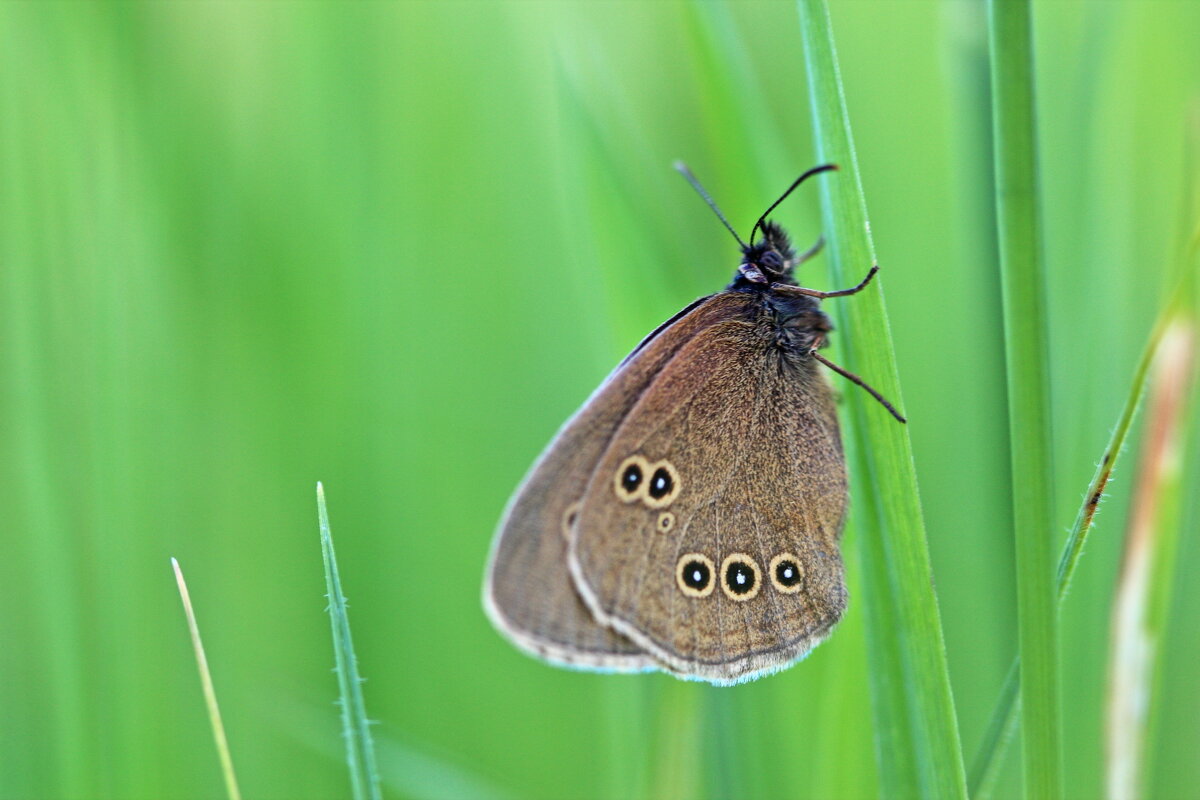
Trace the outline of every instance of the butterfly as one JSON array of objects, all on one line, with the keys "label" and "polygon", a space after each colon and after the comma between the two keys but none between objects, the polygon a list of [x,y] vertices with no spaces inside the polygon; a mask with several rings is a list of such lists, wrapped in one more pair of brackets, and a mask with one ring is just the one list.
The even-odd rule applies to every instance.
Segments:
[{"label": "butterfly", "polygon": [[659,669],[683,678],[727,686],[790,666],[828,636],[845,611],[847,596],[839,544],[848,501],[846,468],[833,393],[819,367],[826,366],[866,389],[902,423],[906,420],[877,392],[818,353],[833,327],[819,300],[855,294],[869,285],[877,266],[854,288],[826,293],[797,286],[793,271],[820,250],[821,242],[797,256],[784,229],[767,217],[801,182],[837,166],[824,164],[804,172],[757,221],[746,244],[686,166],[676,165],[738,242],[742,257],[731,282],[724,290],[694,301],[653,331],[625,358],[555,436],[511,498],[494,537],[484,584],[484,607],[494,626],[520,648],[552,663],[575,668],[623,672]]}]

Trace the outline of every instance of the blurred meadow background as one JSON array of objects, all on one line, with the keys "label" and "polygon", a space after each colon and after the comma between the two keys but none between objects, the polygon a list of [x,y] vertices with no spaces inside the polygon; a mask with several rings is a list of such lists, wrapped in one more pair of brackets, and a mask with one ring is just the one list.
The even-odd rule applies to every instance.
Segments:
[{"label": "blurred meadow background", "polygon": [[[221,796],[223,789],[168,557],[178,557],[188,577],[243,791],[251,797],[314,798],[347,795],[313,488],[324,482],[387,797],[871,797],[879,793],[852,515],[846,537],[851,610],[832,638],[791,671],[728,690],[658,676],[603,676],[552,669],[519,653],[488,626],[479,591],[492,531],[510,492],[560,424],[640,337],[692,299],[723,287],[737,263],[735,244],[670,165],[686,159],[742,232],[815,156],[796,7],[792,2],[249,2],[57,3],[0,3],[0,480],[6,488],[0,584],[0,798],[180,798]],[[985,5],[981,1],[831,1],[830,11],[899,361],[964,753],[976,751],[1016,644],[1005,377],[995,234]],[[1200,101],[1200,3],[1127,1],[1034,4],[1053,398],[1056,518],[1064,537],[1123,405],[1135,367],[1197,220],[1188,209],[1198,164],[1187,143]],[[1066,785],[1071,798],[1102,794],[1103,714],[1112,603],[1140,437],[1138,424],[1064,606],[1061,626]],[[1151,736],[1150,796],[1185,797],[1200,784],[1199,583],[1196,424],[1185,443],[1178,557]],[[776,213],[803,245],[821,234],[816,190],[801,190]],[[833,289],[822,258],[804,267],[803,285]],[[1020,790],[1015,747],[1000,777],[1000,797]],[[830,354],[856,333],[840,324]]]}]

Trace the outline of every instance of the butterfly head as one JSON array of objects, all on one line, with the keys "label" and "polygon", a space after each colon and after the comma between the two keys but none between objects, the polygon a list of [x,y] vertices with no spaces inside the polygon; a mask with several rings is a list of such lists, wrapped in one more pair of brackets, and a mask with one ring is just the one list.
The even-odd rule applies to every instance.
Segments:
[{"label": "butterfly head", "polygon": [[839,169],[835,164],[826,164],[811,168],[799,176],[789,187],[761,216],[752,228],[749,244],[745,243],[686,165],[678,161],[675,166],[712,210],[739,244],[742,252],[742,260],[733,281],[728,288],[732,290],[745,290],[768,287],[775,283],[794,284],[792,274],[796,266],[820,250],[821,241],[798,258],[791,246],[789,238],[781,227],[767,219],[777,206],[808,178],[821,173]]},{"label": "butterfly head", "polygon": [[767,284],[779,282],[791,282],[791,274],[796,262],[796,256],[786,232],[774,222],[766,222],[761,225],[762,237],[758,241],[742,246],[742,260],[738,267],[738,273],[735,277],[735,283],[742,279],[755,284]]}]

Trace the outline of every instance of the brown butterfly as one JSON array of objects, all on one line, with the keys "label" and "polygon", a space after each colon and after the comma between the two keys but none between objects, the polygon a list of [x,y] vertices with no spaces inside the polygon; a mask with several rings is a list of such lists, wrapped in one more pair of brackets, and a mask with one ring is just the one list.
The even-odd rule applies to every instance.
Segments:
[{"label": "brown butterfly", "polygon": [[820,250],[820,243],[797,257],[784,230],[766,218],[805,178],[837,167],[828,164],[808,170],[761,216],[745,244],[686,167],[678,167],[738,241],[743,257],[727,289],[693,302],[646,337],[559,431],[511,499],[494,539],[484,587],[484,605],[495,627],[522,649],[562,666],[613,671],[665,670],[680,677],[728,685],[781,669],[802,658],[829,633],[845,611],[846,593],[839,543],[847,504],[847,474],[832,392],[818,368],[818,361],[867,389],[901,422],[905,420],[872,388],[818,354],[833,324],[819,308],[819,299],[854,294],[869,284],[878,266],[852,289],[826,293],[796,286],[793,270]]}]

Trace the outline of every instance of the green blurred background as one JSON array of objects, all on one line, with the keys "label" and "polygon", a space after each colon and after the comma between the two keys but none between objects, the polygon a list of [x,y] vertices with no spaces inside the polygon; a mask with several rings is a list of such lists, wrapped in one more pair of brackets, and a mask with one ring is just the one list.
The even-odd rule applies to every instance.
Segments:
[{"label": "green blurred background", "polygon": [[[520,654],[491,629],[479,606],[481,576],[493,527],[510,492],[560,423],[640,337],[691,299],[723,286],[737,262],[733,242],[669,165],[685,158],[742,231],[814,157],[796,11],[791,2],[309,2],[0,3],[0,479],[6,487],[0,581],[0,797],[219,797],[221,782],[168,557],[178,556],[189,579],[243,791],[256,798],[347,795],[314,503],[314,482],[324,480],[388,797],[873,796],[878,790],[853,542],[850,613],[834,637],[794,670],[724,691],[660,676],[598,676],[552,669]],[[993,225],[986,31],[983,2],[833,2],[832,18],[900,363],[964,747],[973,754],[1015,646],[1006,417]],[[1065,533],[1114,423],[1181,246],[1183,197],[1196,180],[1184,133],[1200,93],[1200,2],[1035,3],[1059,511]],[[1110,605],[1136,449],[1107,500],[1063,616],[1068,796],[1101,792],[1103,690]],[[1150,780],[1156,796],[1185,796],[1200,783],[1200,693],[1194,679],[1200,587],[1186,579],[1200,559],[1196,537],[1184,536]],[[819,235],[815,191],[800,192],[777,215],[804,243]],[[803,283],[833,289],[819,260]],[[1019,785],[1010,759],[1001,794]],[[1184,520],[1195,531],[1195,496]]]}]

